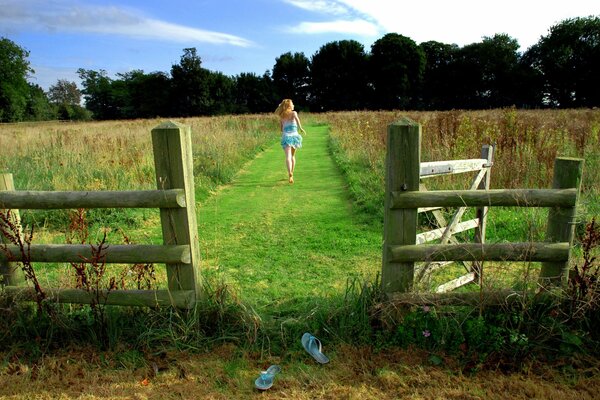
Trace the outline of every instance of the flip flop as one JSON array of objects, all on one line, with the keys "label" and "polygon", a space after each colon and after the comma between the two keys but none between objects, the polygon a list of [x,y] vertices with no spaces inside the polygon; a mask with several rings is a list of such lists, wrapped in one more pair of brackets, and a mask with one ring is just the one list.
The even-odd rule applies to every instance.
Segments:
[{"label": "flip flop", "polygon": [[315,337],[309,333],[305,333],[302,337],[301,342],[305,350],[319,363],[324,364],[329,362],[329,358],[325,356],[322,352],[322,346],[320,340]]},{"label": "flip flop", "polygon": [[259,376],[255,381],[255,387],[260,390],[267,390],[272,387],[274,380],[275,375],[281,371],[281,367],[277,365],[271,365],[266,371],[262,371]]}]

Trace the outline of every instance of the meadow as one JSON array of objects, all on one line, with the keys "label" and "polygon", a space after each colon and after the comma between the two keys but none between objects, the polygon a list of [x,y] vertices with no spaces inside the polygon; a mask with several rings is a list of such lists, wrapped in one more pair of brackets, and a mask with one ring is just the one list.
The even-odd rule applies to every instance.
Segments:
[{"label": "meadow", "polygon": [[[404,115],[422,124],[422,161],[436,161],[479,157],[482,145],[494,144],[495,151],[491,188],[546,188],[551,186],[554,160],[558,156],[577,157],[585,159],[581,194],[578,208],[577,243],[581,242],[587,223],[600,214],[600,110],[518,110],[510,108],[483,111],[411,112],[341,112],[304,115],[305,123],[329,125],[329,149],[345,180],[357,218],[368,222],[370,231],[380,231],[383,217],[384,164],[387,126]],[[16,188],[22,190],[135,190],[156,188],[150,137],[150,130],[160,124],[160,119],[105,122],[4,124],[0,126],[0,171],[13,173]],[[199,204],[209,203],[210,196],[232,181],[246,163],[277,140],[277,121],[271,114],[182,119],[176,121],[191,126],[196,196]],[[159,244],[161,240],[157,210],[110,209],[106,210],[87,210],[85,215],[90,242],[97,243],[106,232],[111,242],[122,242]],[[547,215],[546,209],[507,209],[495,208],[488,219],[488,241],[543,240]],[[71,235],[69,227],[75,215],[71,210],[32,211],[22,211],[23,226],[34,227],[35,243],[62,242]],[[495,274],[501,286],[514,286],[530,274],[531,264],[524,268],[510,266]],[[218,238],[235,232],[213,232],[212,226],[204,226],[205,234],[201,234],[209,271],[219,267],[211,265]],[[58,280],[59,286],[69,286],[72,267],[65,265],[51,267],[39,272],[47,283]],[[470,179],[456,175],[426,180],[429,189],[466,188]],[[422,289],[428,290],[461,271],[447,271]],[[164,270],[157,269],[157,285],[164,281]],[[420,220],[425,230],[430,223],[425,214]],[[254,287],[235,287],[241,292],[253,292]]]},{"label": "meadow", "polygon": [[[377,274],[380,264],[384,157],[387,125],[405,115],[423,126],[422,161],[478,158],[483,144],[496,144],[492,188],[548,188],[552,182],[552,164],[556,155],[585,158],[574,264],[582,264],[582,244],[589,222],[600,214],[600,110],[506,110],[418,112],[345,112],[301,115],[307,130],[305,153],[299,153],[298,183],[288,186],[278,142],[278,123],[272,115],[229,116],[175,120],[191,126],[196,190],[206,299],[193,314],[156,310],[119,311],[108,307],[101,317],[78,305],[58,308],[62,316],[58,321],[9,304],[0,295],[0,337],[12,347],[4,352],[0,372],[16,388],[5,395],[36,390],[43,399],[56,395],[43,384],[48,381],[68,398],[87,392],[91,395],[148,397],[152,388],[165,398],[186,397],[202,388],[205,398],[232,398],[254,394],[250,389],[256,370],[276,361],[290,371],[272,397],[321,398],[394,398],[401,395],[416,398],[505,398],[495,390],[499,384],[512,396],[521,390],[534,397],[578,396],[592,398],[597,379],[597,312],[565,322],[563,310],[554,304],[539,308],[520,302],[515,308],[453,309],[413,306],[399,311],[391,309],[380,297]],[[0,173],[12,173],[18,190],[131,190],[156,188],[149,131],[163,121],[138,120],[109,122],[14,124],[0,125]],[[96,243],[106,231],[113,242],[161,243],[159,213],[153,210],[90,210],[86,213],[89,242]],[[489,241],[514,241],[543,238],[546,219],[545,210],[499,210],[489,219]],[[75,214],[61,211],[22,211],[23,225],[34,228],[34,243],[64,242]],[[315,332],[326,340],[337,367],[323,371],[301,360],[302,351],[296,338],[306,331]],[[71,286],[75,277],[71,265],[52,265],[40,272],[46,285]],[[475,382],[462,376],[497,367],[504,371],[530,371],[524,384],[487,375]],[[526,278],[535,283],[528,266],[521,270],[507,266],[494,271],[512,277],[497,283],[506,287]],[[442,178],[427,184],[432,188],[463,188],[466,179]],[[319,140],[327,151],[308,161],[311,149]],[[572,369],[546,370],[542,364],[571,363]],[[152,285],[164,285],[164,272],[158,267]],[[67,389],[81,379],[90,387]],[[113,272],[130,280],[136,273]],[[76,348],[83,345],[91,355],[83,355]],[[302,204],[301,215],[289,212]],[[320,177],[313,183],[303,176]],[[89,350],[90,343],[103,351]],[[432,373],[440,383],[430,382]],[[32,380],[36,389],[26,387]]]}]

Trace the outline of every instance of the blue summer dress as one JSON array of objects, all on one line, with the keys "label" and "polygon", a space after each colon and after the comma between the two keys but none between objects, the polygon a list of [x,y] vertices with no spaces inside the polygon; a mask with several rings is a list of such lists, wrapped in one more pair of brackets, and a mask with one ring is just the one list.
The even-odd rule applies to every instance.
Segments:
[{"label": "blue summer dress", "polygon": [[296,149],[302,147],[302,136],[298,132],[298,127],[295,119],[283,121],[283,128],[282,130],[281,145],[284,150],[288,145]]}]

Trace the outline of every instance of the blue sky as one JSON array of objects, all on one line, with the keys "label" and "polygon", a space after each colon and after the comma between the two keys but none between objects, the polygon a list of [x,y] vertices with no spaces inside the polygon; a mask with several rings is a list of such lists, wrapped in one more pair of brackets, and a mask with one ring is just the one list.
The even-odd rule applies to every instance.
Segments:
[{"label": "blue sky", "polygon": [[550,27],[567,18],[600,15],[600,3],[596,0],[510,0],[496,1],[474,0],[197,0],[0,0],[0,36],[6,37],[30,52],[29,61],[35,72],[29,79],[46,90],[61,78],[81,84],[76,72],[78,68],[107,71],[110,77],[139,68],[147,73],[157,71],[169,72],[173,64],[179,63],[184,48],[195,47],[205,68],[232,76],[245,72],[260,74],[272,69],[277,57],[287,52],[302,52],[309,58],[323,45],[331,41],[353,39],[363,44],[368,52],[373,42],[389,32],[395,32],[411,38],[417,43],[432,40],[461,46],[479,41],[484,37],[504,32],[518,41],[523,51],[547,34]]}]

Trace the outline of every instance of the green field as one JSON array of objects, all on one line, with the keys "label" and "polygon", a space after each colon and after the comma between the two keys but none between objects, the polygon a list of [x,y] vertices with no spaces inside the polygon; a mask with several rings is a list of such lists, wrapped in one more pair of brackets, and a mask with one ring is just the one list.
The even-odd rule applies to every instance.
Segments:
[{"label": "green field", "polygon": [[[265,398],[506,398],[526,390],[534,398],[572,397],[592,398],[600,376],[594,363],[597,351],[584,346],[593,337],[567,328],[557,318],[548,320],[549,309],[430,310],[415,307],[396,313],[378,302],[377,277],[381,267],[384,128],[400,113],[334,113],[302,116],[307,131],[303,148],[298,151],[294,185],[289,185],[275,120],[269,115],[188,119],[179,121],[192,127],[198,225],[202,258],[201,273],[208,300],[192,318],[174,313],[135,312],[127,318],[108,319],[108,325],[96,326],[93,313],[74,306],[63,309],[70,316],[65,326],[49,325],[5,306],[0,335],[13,346],[3,351],[0,378],[11,384],[0,387],[0,396],[11,398],[119,398],[126,397],[149,398],[247,398],[258,394],[251,389],[256,372],[275,362],[283,365],[285,373]],[[478,157],[482,143],[497,142],[498,157],[492,173],[492,187],[550,187],[552,157],[559,155],[584,157],[585,165],[574,264],[581,263],[580,243],[586,223],[598,215],[600,114],[597,110],[545,113],[493,110],[485,112],[408,113],[423,125],[423,159],[427,161]],[[17,190],[135,190],[155,187],[149,131],[161,121],[147,120],[111,123],[0,125],[0,172],[13,172]],[[106,231],[111,243],[122,243],[124,235],[135,243],[161,244],[160,222],[156,211],[124,210],[89,211],[89,243],[97,243]],[[545,235],[546,211],[500,209],[489,217],[489,241],[537,240]],[[64,242],[69,230],[69,213],[53,211],[22,212],[24,226],[34,228],[34,243]],[[487,264],[486,286],[517,288],[536,281],[537,265]],[[333,361],[323,369],[307,360],[298,339],[305,330],[321,336]],[[43,285],[69,287],[75,280],[71,265],[38,266]],[[462,272],[461,265],[437,274],[418,288],[428,290]],[[104,285],[111,277],[127,276],[125,266],[114,266],[103,278]],[[485,373],[503,367],[522,374],[505,378]],[[165,268],[157,264],[155,287],[165,287]],[[465,185],[463,181],[441,180],[440,189]],[[568,357],[571,369],[563,369],[563,357]],[[99,342],[109,345],[106,351],[93,346]],[[503,384],[506,397],[494,390]],[[468,380],[462,375],[482,371]],[[473,285],[462,290],[479,290]],[[149,378],[150,386],[140,383]]]}]

